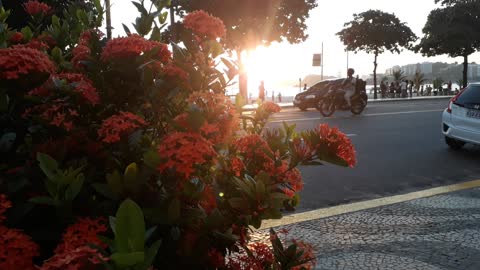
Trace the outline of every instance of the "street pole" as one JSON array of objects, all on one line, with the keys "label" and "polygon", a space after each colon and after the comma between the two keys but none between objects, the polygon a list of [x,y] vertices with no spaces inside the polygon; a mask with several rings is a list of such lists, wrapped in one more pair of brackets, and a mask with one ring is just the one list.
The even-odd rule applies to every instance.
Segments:
[{"label": "street pole", "polygon": [[323,47],[323,43],[322,41],[322,45],[321,58],[321,79],[323,82],[323,75],[324,59]]},{"label": "street pole", "polygon": [[174,13],[174,1],[172,0],[170,6],[170,23],[171,27],[172,41],[175,42],[176,40],[175,22]]},{"label": "street pole", "polygon": [[106,19],[106,23],[107,39],[110,40],[112,35],[111,30],[112,32],[111,19],[111,13],[110,4],[110,0],[105,0]]},{"label": "street pole", "polygon": [[299,80],[299,93],[300,93],[302,89],[301,86],[302,88],[301,83],[302,79],[300,77]]},{"label": "street pole", "polygon": [[349,64],[349,53],[347,49],[346,53],[347,51],[347,72],[348,74]]}]

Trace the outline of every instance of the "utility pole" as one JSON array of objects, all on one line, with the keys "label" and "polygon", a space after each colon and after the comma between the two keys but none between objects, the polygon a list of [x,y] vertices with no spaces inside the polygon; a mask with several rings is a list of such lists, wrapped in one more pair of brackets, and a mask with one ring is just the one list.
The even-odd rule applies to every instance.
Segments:
[{"label": "utility pole", "polygon": [[105,0],[106,19],[106,20],[106,25],[107,39],[110,40],[112,36],[111,15],[111,12],[110,5],[111,7],[110,0]]},{"label": "utility pole", "polygon": [[349,64],[349,54],[348,50],[346,50],[347,54],[347,72],[348,74]]},{"label": "utility pole", "polygon": [[174,0],[172,0],[170,6],[169,10],[170,14],[170,23],[171,29],[172,41],[175,42],[176,40],[175,22],[174,13],[175,10],[174,5],[175,5]]},{"label": "utility pole", "polygon": [[322,47],[321,56],[321,81],[323,81],[323,75],[324,59],[323,45],[323,41],[322,43]]}]

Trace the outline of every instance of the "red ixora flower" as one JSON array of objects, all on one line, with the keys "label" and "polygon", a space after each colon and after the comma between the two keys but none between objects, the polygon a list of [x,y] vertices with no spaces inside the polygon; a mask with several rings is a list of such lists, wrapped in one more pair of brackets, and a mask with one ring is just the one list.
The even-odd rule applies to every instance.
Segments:
[{"label": "red ixora flower", "polygon": [[171,53],[168,49],[167,45],[163,43],[148,40],[136,34],[133,34],[126,37],[121,37],[115,38],[107,42],[107,43],[103,50],[101,57],[102,61],[113,61],[117,59],[122,59],[139,56],[144,53],[150,51],[155,48],[159,48],[157,54],[153,56],[162,63],[168,63],[171,59]]},{"label": "red ixora flower", "polygon": [[192,30],[196,34],[202,37],[205,37],[211,39],[215,39],[220,37],[224,37],[226,33],[226,29],[224,24],[222,20],[216,17],[210,15],[203,10],[199,10],[188,14],[184,19],[183,23],[185,27]]},{"label": "red ixora flower", "polygon": [[53,63],[46,54],[38,50],[21,46],[14,46],[9,48],[0,49],[0,79],[18,79],[22,75],[26,75],[34,73],[54,73],[55,67]]},{"label": "red ixora flower", "polygon": [[216,156],[216,152],[213,148],[213,144],[200,135],[201,134],[186,132],[175,132],[164,137],[158,149],[158,152],[160,156],[165,162],[159,165],[158,170],[162,172],[173,169],[179,174],[184,176],[185,178],[189,178],[195,171],[194,166],[197,164],[201,164],[205,163]]},{"label": "red ixora flower", "polygon": [[234,257],[230,257],[227,265],[227,269],[232,270],[262,270],[272,265],[274,261],[274,257],[273,252],[269,246],[264,243],[258,242],[250,245],[249,246],[250,251],[252,256],[248,256],[247,254],[241,254],[240,256]]},{"label": "red ixora flower", "polygon": [[83,98],[90,104],[95,105],[99,104],[100,98],[95,87],[93,86],[93,82],[80,73],[62,73],[57,76],[61,79],[65,79],[68,83],[72,83],[74,86],[74,91],[80,93]]},{"label": "red ixora flower", "polygon": [[162,70],[163,74],[169,78],[180,79],[178,80],[184,81],[188,79],[188,73],[186,72],[182,69],[178,67],[173,64],[169,63],[170,64],[165,65]]},{"label": "red ixora flower", "polygon": [[39,249],[37,245],[31,240],[31,238],[20,231],[15,229],[10,229],[1,225],[0,226],[0,269],[19,270],[31,270],[35,269],[33,263],[33,258],[39,255]]},{"label": "red ixora flower", "polygon": [[12,204],[11,203],[7,198],[5,194],[0,194],[0,225],[2,221],[6,219],[6,218],[4,215],[8,208],[11,208]]},{"label": "red ixora flower", "polygon": [[51,7],[48,5],[44,3],[42,3],[36,0],[30,0],[24,4],[24,9],[29,15],[34,16],[38,14],[47,14],[51,11]]},{"label": "red ixora flower", "polygon": [[55,253],[61,253],[91,244],[104,248],[108,246],[98,238],[98,234],[103,233],[107,231],[106,220],[105,218],[79,218],[76,223],[68,227],[63,235],[62,242],[56,247]]},{"label": "red ixora flower", "polygon": [[338,130],[338,128],[331,128],[326,124],[322,124],[314,130],[319,137],[320,141],[319,145],[313,147],[318,150],[320,146],[320,151],[327,151],[329,155],[333,155],[345,161],[347,165],[351,167],[355,166],[356,162],[355,151],[350,139],[343,133]]},{"label": "red ixora flower", "polygon": [[268,113],[277,113],[281,111],[281,109],[279,105],[275,103],[269,101],[265,101],[267,102],[264,102],[260,105],[263,110]]},{"label": "red ixora flower", "polygon": [[88,46],[84,45],[78,45],[72,50],[72,54],[73,56],[71,60],[71,61],[75,68],[79,69],[80,68],[84,67],[84,64],[81,62],[89,59],[91,52],[90,48]]},{"label": "red ixora flower", "polygon": [[96,266],[101,264],[104,262],[110,260],[96,250],[87,246],[81,247],[69,250],[56,254],[45,262],[38,270],[84,270],[97,269]]},{"label": "red ixora flower", "polygon": [[145,120],[139,116],[129,112],[124,112],[122,111],[117,114],[110,117],[104,120],[101,127],[98,131],[98,133],[100,140],[106,143],[114,143],[120,141],[121,136],[131,133],[138,128],[145,126],[146,124]]},{"label": "red ixora flower", "polygon": [[24,38],[23,34],[20,32],[16,32],[14,33],[10,36],[9,41],[10,43],[17,44],[22,42]]},{"label": "red ixora flower", "polygon": [[225,265],[225,258],[223,254],[216,249],[213,248],[208,251],[208,257],[211,264],[215,269],[220,269],[224,267]]}]

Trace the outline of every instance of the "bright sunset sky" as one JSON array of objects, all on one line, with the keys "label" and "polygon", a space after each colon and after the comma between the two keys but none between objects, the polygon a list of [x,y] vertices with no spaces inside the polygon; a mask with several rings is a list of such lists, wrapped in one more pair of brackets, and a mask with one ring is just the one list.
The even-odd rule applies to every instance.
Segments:
[{"label": "bright sunset sky", "polygon": [[[318,0],[318,7],[311,11],[307,24],[309,37],[306,42],[294,45],[286,44],[274,44],[267,49],[259,48],[257,52],[253,53],[255,63],[250,65],[251,72],[256,74],[252,81],[263,79],[267,82],[277,78],[297,80],[309,74],[320,74],[320,67],[311,67],[312,53],[321,53],[321,43],[324,43],[324,75],[336,76],[340,74],[345,77],[347,60],[343,45],[335,34],[343,28],[344,23],[353,19],[353,14],[362,12],[371,9],[377,9],[395,14],[402,22],[406,22],[416,35],[420,37],[429,12],[436,7],[433,0],[350,0]],[[377,73],[382,73],[389,67],[427,61],[462,62],[462,58],[453,59],[446,56],[442,56],[427,58],[409,51],[404,51],[400,55],[387,53],[379,56]],[[112,21],[115,28],[114,35],[124,35],[120,22],[133,22],[137,15],[135,7],[128,0],[112,0]],[[349,66],[355,68],[357,74],[361,76],[373,73],[373,56],[362,53],[355,54],[349,53]],[[480,62],[480,52],[469,57],[470,62]]]}]

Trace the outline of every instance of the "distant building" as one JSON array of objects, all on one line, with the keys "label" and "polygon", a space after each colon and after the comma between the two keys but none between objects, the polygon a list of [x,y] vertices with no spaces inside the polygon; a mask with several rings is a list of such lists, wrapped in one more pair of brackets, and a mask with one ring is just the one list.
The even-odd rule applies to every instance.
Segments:
[{"label": "distant building", "polygon": [[[440,78],[446,81],[456,81],[462,78],[463,67],[463,63],[452,63],[452,64],[440,62],[424,62],[422,63],[410,64],[402,66],[394,66],[385,70],[385,76],[391,76],[395,71],[399,70],[403,71],[404,75],[408,78],[412,78],[415,74],[417,72],[423,73],[427,80],[432,80],[436,78]],[[472,63],[468,65],[467,77],[469,81],[480,81],[480,64]]]}]

